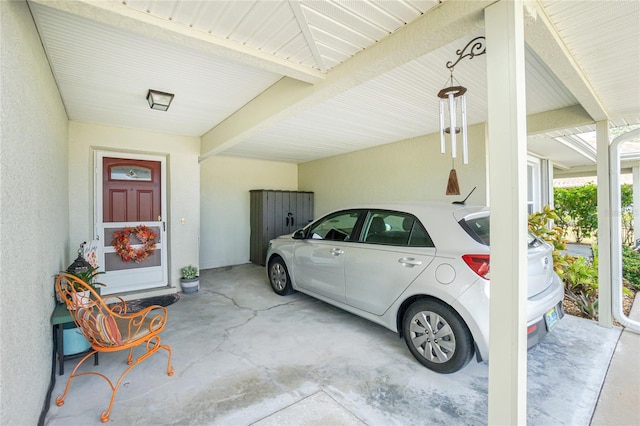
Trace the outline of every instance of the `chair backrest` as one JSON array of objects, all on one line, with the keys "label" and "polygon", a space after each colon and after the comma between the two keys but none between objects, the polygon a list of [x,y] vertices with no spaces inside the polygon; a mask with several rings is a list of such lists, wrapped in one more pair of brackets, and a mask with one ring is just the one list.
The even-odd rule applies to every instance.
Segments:
[{"label": "chair backrest", "polygon": [[120,315],[126,308],[121,305],[110,308],[92,287],[77,277],[62,272],[56,279],[56,290],[61,299],[66,305],[73,320],[84,336],[94,349],[117,347],[123,345],[123,338],[117,321]]}]

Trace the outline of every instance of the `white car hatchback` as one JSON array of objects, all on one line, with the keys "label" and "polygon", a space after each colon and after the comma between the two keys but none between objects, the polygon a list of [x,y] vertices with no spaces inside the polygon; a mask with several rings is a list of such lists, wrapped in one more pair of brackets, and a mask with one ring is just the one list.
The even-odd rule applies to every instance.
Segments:
[{"label": "white car hatchback", "polygon": [[[332,212],[291,235],[278,237],[270,242],[266,263],[270,284],[278,295],[287,295],[296,290],[341,308],[399,333],[416,359],[426,367],[440,373],[452,373],[464,367],[475,354],[478,361],[487,360],[489,351],[490,235],[489,212],[487,208],[454,204],[416,203],[360,206]],[[528,347],[535,345],[562,317],[563,286],[553,267],[551,246],[530,234],[528,244],[528,292],[527,317]]]}]

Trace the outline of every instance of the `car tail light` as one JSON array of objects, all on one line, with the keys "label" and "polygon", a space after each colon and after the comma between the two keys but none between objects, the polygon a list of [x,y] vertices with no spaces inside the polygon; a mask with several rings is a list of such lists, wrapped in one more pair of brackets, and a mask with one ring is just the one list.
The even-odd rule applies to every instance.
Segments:
[{"label": "car tail light", "polygon": [[490,271],[490,256],[486,254],[469,254],[461,256],[464,261],[476,274],[485,279],[489,279]]}]

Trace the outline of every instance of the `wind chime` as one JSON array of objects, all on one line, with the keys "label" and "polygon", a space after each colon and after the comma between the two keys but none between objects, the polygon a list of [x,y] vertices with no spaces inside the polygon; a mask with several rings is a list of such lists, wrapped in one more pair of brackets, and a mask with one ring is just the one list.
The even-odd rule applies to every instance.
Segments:
[{"label": "wind chime", "polygon": [[460,134],[462,141],[462,155],[464,164],[468,164],[468,148],[467,125],[466,96],[467,88],[461,85],[453,76],[454,68],[464,57],[472,58],[486,53],[485,44],[485,37],[479,36],[470,41],[464,48],[456,51],[458,58],[455,62],[450,61],[445,65],[450,71],[450,78],[445,83],[445,87],[438,92],[439,102],[439,111],[440,133],[441,153],[444,154],[446,150],[446,134],[449,135],[452,159],[452,168],[450,172],[445,195],[460,195],[460,190],[454,162],[457,155],[457,135]]}]

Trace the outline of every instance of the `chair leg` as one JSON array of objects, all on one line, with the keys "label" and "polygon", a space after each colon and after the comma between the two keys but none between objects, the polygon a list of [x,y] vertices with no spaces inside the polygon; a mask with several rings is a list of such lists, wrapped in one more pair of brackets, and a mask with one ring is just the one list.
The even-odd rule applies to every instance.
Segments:
[{"label": "chair leg", "polygon": [[71,383],[74,378],[85,374],[87,373],[81,373],[77,375],[75,374],[79,367],[88,359],[98,351],[94,350],[83,357],[77,364],[70,374],[64,393],[56,397],[56,406],[62,406],[70,388]]},{"label": "chair leg", "polygon": [[168,354],[167,371],[168,376],[173,376],[174,371],[174,367],[171,365],[172,353],[171,347],[168,345],[161,345],[158,347],[167,350]]},{"label": "chair leg", "polygon": [[112,393],[109,404],[107,409],[102,412],[100,418],[103,423],[108,422],[115,398],[120,385],[125,377],[132,369],[161,348],[166,350],[168,353],[167,372],[168,376],[172,376],[174,372],[174,368],[171,364],[172,355],[172,351],[169,345],[161,345],[159,336],[155,336],[147,342],[146,347],[147,351],[137,359],[133,360],[133,348],[130,348],[127,360],[129,366],[121,375],[117,382],[114,385],[109,378],[102,374],[97,372],[84,372],[76,374],[76,372],[82,363],[91,357],[97,351],[93,351],[85,356],[81,360],[76,366],[71,373],[64,392],[62,395],[58,395],[56,399],[56,405],[62,406],[69,390],[71,382],[75,377],[79,377],[85,375],[96,375],[102,377],[110,386]]},{"label": "chair leg", "polygon": [[148,341],[146,347],[148,351],[133,361],[132,348],[130,350],[128,360],[129,367],[124,371],[114,386],[112,384],[112,394],[108,408],[101,413],[101,421],[104,423],[108,422],[109,418],[118,389],[121,383],[125,377],[132,369],[161,348],[167,350],[169,354],[167,372],[169,376],[172,376],[174,370],[172,365],[171,367],[171,361],[172,353],[171,348],[167,345],[159,345],[160,338],[156,336],[152,339],[153,343]]}]

